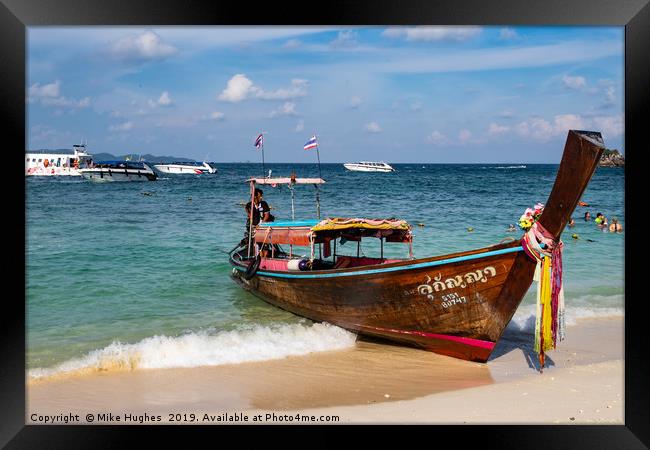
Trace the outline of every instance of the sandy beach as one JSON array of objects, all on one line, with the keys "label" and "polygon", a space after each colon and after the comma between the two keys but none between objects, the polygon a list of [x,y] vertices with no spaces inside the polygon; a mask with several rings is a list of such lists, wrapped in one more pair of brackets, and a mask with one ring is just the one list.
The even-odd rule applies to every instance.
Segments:
[{"label": "sandy beach", "polygon": [[107,423],[137,424],[176,423],[182,424],[231,423],[318,423],[525,424],[624,423],[624,327],[622,318],[581,319],[567,330],[567,337],[556,350],[547,353],[547,366],[541,374],[536,369],[531,334],[509,327],[488,364],[471,363],[407,347],[360,339],[353,349],[318,353],[269,361],[207,367],[168,369],[105,370],[27,382],[27,423]]}]

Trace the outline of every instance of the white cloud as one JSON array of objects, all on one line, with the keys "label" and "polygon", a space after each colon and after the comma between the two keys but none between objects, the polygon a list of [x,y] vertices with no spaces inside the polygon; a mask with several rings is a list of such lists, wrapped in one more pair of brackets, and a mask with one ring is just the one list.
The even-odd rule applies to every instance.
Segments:
[{"label": "white cloud", "polygon": [[391,27],[386,29],[383,33],[384,36],[392,38],[404,38],[408,41],[421,41],[432,42],[449,40],[460,41],[466,41],[476,36],[481,33],[483,28],[471,26],[456,27],[452,26],[418,26],[416,27]]},{"label": "white cloud", "polygon": [[[28,90],[28,96],[27,101],[30,103],[39,103],[44,106],[50,106],[74,108],[84,108],[90,106],[90,97],[85,97],[79,100],[67,98],[61,94],[61,80],[57,80],[51,83],[43,85],[36,83],[30,86]],[[57,114],[61,114],[63,112],[58,110]]]},{"label": "white cloud", "polygon": [[283,88],[268,92],[256,87],[253,92],[257,98],[268,100],[286,100],[306,96],[307,94],[306,88],[308,84],[308,80],[302,79],[293,79],[291,82],[291,86],[287,88]]},{"label": "white cloud", "polygon": [[502,40],[509,40],[518,39],[519,37],[518,33],[514,30],[510,28],[502,28],[499,34],[499,38]]},{"label": "white cloud", "polygon": [[593,121],[596,126],[595,127],[597,131],[601,131],[605,139],[617,136],[622,135],[624,131],[624,122],[622,116],[602,116],[593,118]]},{"label": "white cloud", "polygon": [[578,90],[586,87],[586,79],[581,76],[576,76],[574,77],[565,75],[562,79],[564,86],[570,89]]},{"label": "white cloud", "polygon": [[434,145],[440,145],[447,144],[449,141],[447,137],[443,134],[436,130],[435,129],[427,138],[427,142],[428,142]]},{"label": "white cloud", "polygon": [[505,133],[509,131],[511,127],[495,124],[497,123],[491,123],[488,129],[488,133],[491,135],[497,135]]},{"label": "white cloud", "polygon": [[411,112],[412,111],[419,111],[421,110],[423,106],[421,102],[415,102],[410,105]]},{"label": "white cloud", "polygon": [[300,119],[302,120],[299,120],[294,130],[296,132],[302,132],[304,129],[304,120]]},{"label": "white cloud", "polygon": [[29,97],[34,99],[47,98],[54,98],[59,97],[61,81],[57,80],[52,83],[46,84],[42,86],[38,83],[33,84],[29,89]]},{"label": "white cloud", "polygon": [[339,31],[337,38],[330,42],[330,46],[334,48],[353,47],[358,45],[357,37],[357,33],[351,30],[345,31]]},{"label": "white cloud", "polygon": [[158,105],[165,106],[171,106],[173,103],[170,96],[168,91],[163,91],[157,102]]},{"label": "white cloud", "polygon": [[351,108],[358,108],[362,102],[362,100],[361,98],[357,96],[353,96],[350,100],[349,105]]},{"label": "white cloud", "polygon": [[535,139],[545,141],[554,136],[554,129],[550,123],[542,118],[536,117],[520,123],[516,127],[517,133],[525,137],[531,137]]},{"label": "white cloud", "polygon": [[572,114],[568,114],[564,115],[556,115],[554,118],[554,134],[565,134],[568,130],[573,129],[581,130],[586,128],[586,123],[580,116]]},{"label": "white cloud", "polygon": [[[411,48],[407,54],[401,58],[391,58],[391,51],[387,50],[383,53],[386,57],[377,59],[366,64],[363,68],[377,72],[400,73],[440,73],[462,71],[473,71],[544,67],[566,64],[578,65],[584,62],[593,61],[609,56],[621,56],[621,41],[608,41],[604,42],[588,41],[569,41],[559,43],[529,46],[505,46],[465,49],[461,52],[450,50],[440,49],[439,57],[433,58],[421,48]],[[340,70],[346,70],[349,66],[342,66]]]},{"label": "white cloud", "polygon": [[470,141],[472,137],[472,134],[469,130],[465,129],[464,129],[459,132],[459,141],[462,143],[466,143]]},{"label": "white cloud", "polygon": [[296,109],[295,111],[296,104],[292,102],[286,102],[277,109],[271,112],[269,115],[270,118],[285,116],[296,116],[297,114]]},{"label": "white cloud", "polygon": [[553,138],[558,137],[565,136],[569,129],[589,129],[602,132],[604,138],[611,138],[621,135],[624,131],[623,117],[615,115],[613,116],[605,116],[585,117],[573,114],[565,114],[563,115],[555,115],[551,121],[548,121],[543,118],[537,117],[521,122],[514,127],[515,132],[523,137],[529,137],[541,141],[547,141]]},{"label": "white cloud", "polygon": [[253,86],[253,82],[243,74],[237,74],[229,80],[226,87],[218,97],[219,100],[237,103],[247,98]]},{"label": "white cloud", "polygon": [[220,121],[225,119],[225,114],[222,112],[214,111],[209,116],[211,120]]},{"label": "white cloud", "polygon": [[133,124],[130,120],[126,122],[120,124],[109,126],[109,130],[114,131],[128,131],[132,129],[133,128]]},{"label": "white cloud", "polygon": [[296,39],[289,39],[283,46],[283,48],[292,49],[294,49],[300,47],[302,44],[300,40]]},{"label": "white cloud", "polygon": [[113,56],[121,60],[138,61],[157,60],[166,58],[177,53],[177,49],[170,45],[163,42],[159,35],[149,29],[148,31],[137,35],[131,35],[123,37],[112,43],[110,47],[110,51]]},{"label": "white cloud", "polygon": [[291,85],[287,88],[281,88],[274,91],[266,91],[256,85],[248,78],[243,74],[237,74],[229,80],[226,87],[217,98],[221,100],[235,103],[240,102],[248,98],[257,98],[267,100],[286,100],[306,96],[307,92],[306,88],[308,84],[308,80],[302,79],[295,79],[291,80]]},{"label": "white cloud", "polygon": [[378,133],[382,132],[382,130],[378,123],[374,122],[369,122],[371,123],[367,123],[364,127],[365,131],[369,132],[370,133]]}]

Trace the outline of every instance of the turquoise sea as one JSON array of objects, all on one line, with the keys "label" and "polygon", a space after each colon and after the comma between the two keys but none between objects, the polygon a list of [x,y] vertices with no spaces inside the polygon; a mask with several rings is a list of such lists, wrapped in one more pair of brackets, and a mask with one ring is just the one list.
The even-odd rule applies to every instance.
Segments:
[{"label": "turquoise sea", "polygon": [[[242,205],[250,194],[245,178],[262,175],[260,164],[218,164],[217,175],[165,176],[154,182],[96,184],[77,178],[28,177],[26,181],[26,285],[27,364],[30,376],[37,377],[59,372],[119,366],[146,368],[163,367],[189,367],[268,359],[353,346],[356,335],[326,324],[315,324],[269,305],[239,288],[229,277],[228,251],[241,240],[246,219]],[[320,191],[322,217],[393,217],[405,219],[414,227],[414,256],[423,257],[487,246],[509,237],[521,237],[521,232],[506,232],[510,223],[515,224],[525,209],[548,199],[558,165],[520,164],[394,164],[394,174],[347,172],[341,164],[322,164],[322,176],[327,182]],[[574,213],[575,227],[564,230],[564,279],[568,325],[580,317],[624,315],[624,233],[603,232],[592,222],[583,221],[584,212],[618,218],[625,229],[623,168],[598,168],[583,197],[590,207],[578,207]],[[287,187],[264,187],[264,196],[277,220],[291,218],[291,196]],[[314,187],[309,185],[296,187],[296,219],[313,219],[316,215]],[[301,177],[318,176],[317,164],[266,164],[275,176],[287,176],[293,171]],[[533,284],[510,326],[530,327],[535,291]],[[408,248],[402,244],[386,244],[386,255],[408,256]],[[379,251],[378,245],[364,244],[362,251],[369,256]],[[352,243],[348,253],[357,253]]]}]

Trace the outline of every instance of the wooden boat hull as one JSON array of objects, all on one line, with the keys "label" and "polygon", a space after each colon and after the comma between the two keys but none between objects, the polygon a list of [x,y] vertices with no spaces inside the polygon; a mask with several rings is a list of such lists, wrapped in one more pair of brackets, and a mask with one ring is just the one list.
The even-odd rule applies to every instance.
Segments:
[{"label": "wooden boat hull", "polygon": [[[325,321],[356,332],[418,346],[437,353],[473,361],[486,362],[532,282],[536,263],[524,252],[520,240],[471,251],[429,258],[350,268],[299,272],[259,269],[252,278],[245,275],[251,261],[245,258],[243,250],[231,252],[232,278],[244,288],[269,303],[296,314],[317,321]],[[604,150],[599,132],[569,131],[564,154],[553,189],[539,222],[557,242],[591,177]]]},{"label": "wooden boat hull", "polygon": [[[508,298],[519,298],[510,308],[499,308],[504,301],[504,288],[514,269],[521,271],[515,264],[522,264],[534,271],[534,264],[523,253],[518,242],[486,248],[472,252],[346,270],[287,273],[271,271],[260,271],[249,281],[244,276],[247,265],[231,260],[234,266],[232,276],[242,287],[275,306],[316,321],[324,321],[361,333],[411,344],[442,354],[475,361],[487,360],[510,317],[510,309],[516,308],[532,281],[532,276],[521,277],[516,289],[508,284]],[[324,275],[328,281],[323,283]]]}]

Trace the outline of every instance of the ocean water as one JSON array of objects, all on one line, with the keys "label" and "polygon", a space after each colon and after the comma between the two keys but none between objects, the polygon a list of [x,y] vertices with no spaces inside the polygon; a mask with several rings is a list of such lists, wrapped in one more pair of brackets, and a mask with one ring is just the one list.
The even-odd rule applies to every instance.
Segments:
[{"label": "ocean water", "polygon": [[[241,240],[246,217],[242,206],[249,198],[248,177],[262,175],[260,164],[219,164],[217,175],[185,176],[164,176],[155,182],[95,184],[78,178],[26,178],[26,282],[27,368],[32,378],[70,371],[126,368],[188,367],[262,360],[354,346],[356,335],[336,327],[312,322],[273,307],[242,290],[229,277],[228,251]],[[396,172],[388,174],[349,172],[340,164],[323,164],[321,168],[326,184],[320,188],[321,216],[394,217],[407,220],[414,228],[414,255],[423,257],[487,246],[522,233],[505,231],[527,208],[546,201],[555,178],[558,165],[478,164],[467,165],[395,164]],[[580,317],[624,315],[624,233],[603,232],[592,222],[582,220],[585,211],[618,218],[625,229],[623,168],[598,168],[583,197],[590,207],[578,207],[574,213],[575,227],[564,230],[564,281],[568,324]],[[287,187],[264,187],[264,196],[277,220],[291,219],[291,196]],[[296,220],[316,218],[314,186],[297,186],[295,193]],[[275,176],[288,176],[293,169],[300,177],[319,176],[316,164],[266,164]],[[514,317],[511,326],[530,327],[534,308],[535,283]],[[408,256],[408,246],[401,244],[385,244],[386,256]],[[369,256],[379,253],[379,245],[363,242],[362,252]],[[356,255],[356,244],[347,249],[340,245],[337,251]]]}]

